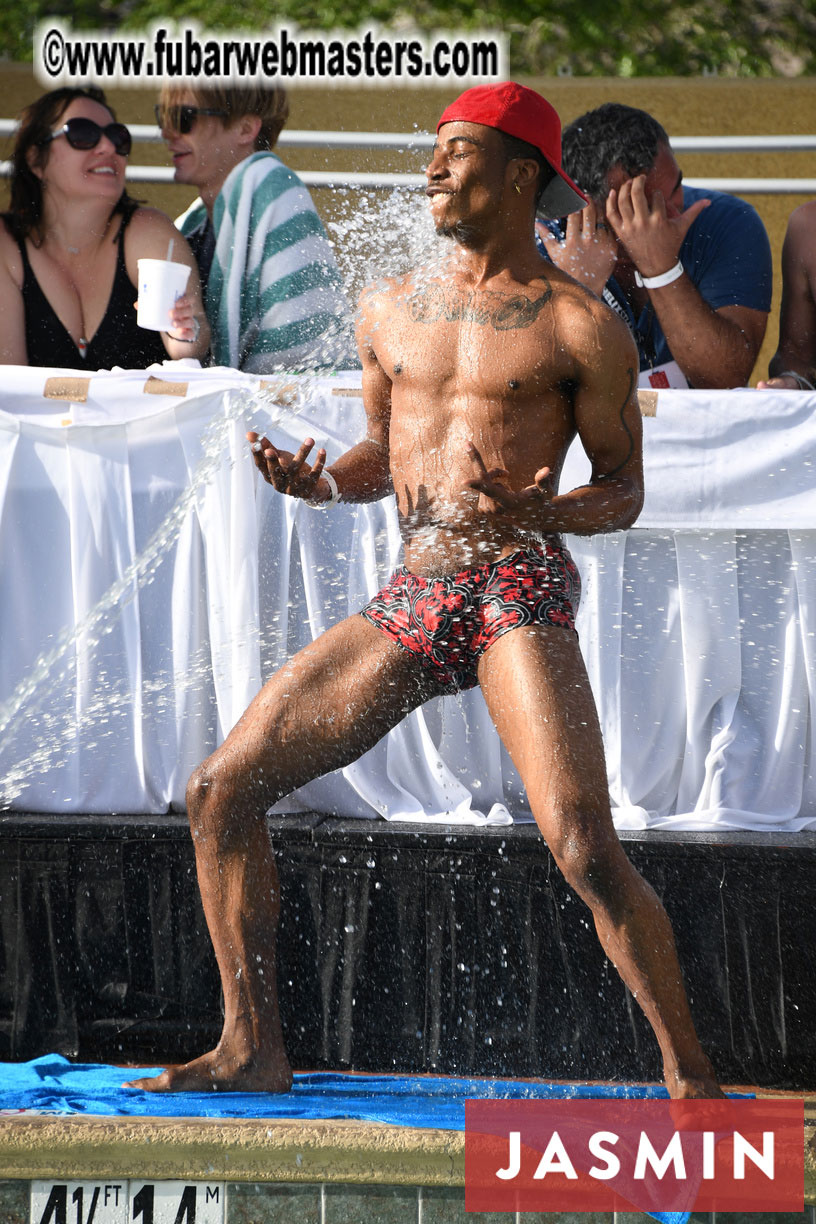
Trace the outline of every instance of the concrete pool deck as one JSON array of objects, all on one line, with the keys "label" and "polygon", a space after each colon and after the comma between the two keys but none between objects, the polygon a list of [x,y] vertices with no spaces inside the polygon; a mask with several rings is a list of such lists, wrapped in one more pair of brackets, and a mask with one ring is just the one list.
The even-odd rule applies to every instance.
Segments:
[{"label": "concrete pool deck", "polygon": [[[223,1224],[415,1224],[506,1224],[523,1219],[511,1213],[464,1213],[465,1139],[464,1132],[400,1127],[347,1120],[316,1121],[292,1120],[15,1115],[0,1117],[0,1219],[3,1224],[38,1224],[30,1206],[32,1182],[124,1183],[129,1181],[194,1183],[224,1186]],[[816,1199],[816,1094],[759,1092],[757,1096],[803,1098],[805,1106],[805,1213],[730,1213],[729,1220],[812,1224]],[[633,1224],[651,1219],[641,1213],[524,1213],[523,1221],[581,1221],[596,1224]],[[73,1206],[65,1217],[73,1221]],[[694,1221],[710,1218],[700,1213]]]}]

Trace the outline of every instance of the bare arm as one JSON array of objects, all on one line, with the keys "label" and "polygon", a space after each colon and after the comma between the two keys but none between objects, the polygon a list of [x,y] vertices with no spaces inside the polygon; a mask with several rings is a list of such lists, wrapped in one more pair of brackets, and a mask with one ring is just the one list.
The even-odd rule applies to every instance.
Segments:
[{"label": "bare arm", "polygon": [[0,222],[0,364],[26,365],[28,361],[25,339],[24,309],[20,285],[22,281],[22,264],[17,247],[2,222]]},{"label": "bare arm", "polygon": [[553,497],[553,505],[561,521],[558,530],[580,534],[592,534],[627,528],[636,520],[643,503],[642,420],[637,398],[638,357],[634,343],[624,323],[605,308],[598,306],[595,311],[597,335],[584,345],[579,360],[573,406],[578,435],[591,464],[590,484]]},{"label": "bare arm", "polygon": [[550,468],[542,468],[535,474],[535,483],[517,493],[507,488],[502,479],[507,474],[498,469],[487,470],[477,450],[471,445],[471,455],[477,474],[467,485],[483,494],[478,507],[486,513],[509,514],[522,530],[535,534],[558,532],[589,535],[627,528],[636,520],[643,503],[642,422],[636,396],[638,361],[634,344],[625,324],[598,302],[587,317],[575,327],[567,325],[566,332],[576,349],[573,409],[577,430],[592,467],[590,483],[562,494],[552,494]]},{"label": "bare arm", "polygon": [[712,310],[688,277],[684,276],[667,286],[648,291],[672,355],[691,387],[728,389],[747,385],[763,340],[767,324],[767,313],[736,305]]},{"label": "bare arm", "polygon": [[799,389],[803,384],[797,379],[783,372],[790,371],[803,377],[807,382],[816,385],[816,243],[813,236],[816,223],[816,201],[811,201],[796,209],[790,216],[782,251],[782,267],[783,281],[778,348],[769,365],[769,379],[758,383],[759,388]]},{"label": "bare arm", "polygon": [[[391,381],[385,374],[373,348],[372,339],[377,323],[377,299],[374,294],[364,295],[357,332],[358,346],[362,364],[362,393],[367,422],[366,437],[343,455],[327,469],[336,484],[340,501],[356,503],[375,501],[392,492],[389,458],[389,432],[391,401]],[[334,491],[323,474],[326,456],[324,448],[318,449],[314,465],[306,463],[315,441],[307,439],[295,455],[277,449],[265,438],[251,432],[247,435],[251,444],[256,465],[266,480],[280,492],[306,499],[315,504],[330,501]]]},{"label": "bare arm", "polygon": [[167,353],[173,360],[187,357],[202,358],[207,354],[210,344],[210,329],[203,306],[198,268],[188,243],[165,214],[153,209],[139,209],[134,215],[125,234],[125,252],[128,275],[134,284],[138,284],[138,258],[165,259],[172,241],[172,260],[190,267],[190,272],[186,292],[177,302],[173,312],[171,329],[160,333]]},{"label": "bare arm", "polygon": [[[708,304],[686,273],[667,285],[647,290],[673,357],[691,386],[702,388],[725,388],[743,386],[747,384],[763,340],[767,323],[767,313],[740,305],[724,306],[714,311]],[[669,216],[662,196],[658,191],[649,203],[645,188],[645,177],[641,175],[624,183],[618,191],[610,191],[607,201],[607,217],[642,277],[649,278],[660,276],[676,264],[684,236],[709,202],[698,200],[678,216]]]}]

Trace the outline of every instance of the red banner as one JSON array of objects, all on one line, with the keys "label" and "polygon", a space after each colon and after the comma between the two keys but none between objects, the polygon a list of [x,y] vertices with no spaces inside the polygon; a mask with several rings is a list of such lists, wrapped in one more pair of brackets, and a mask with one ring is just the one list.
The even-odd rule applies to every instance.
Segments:
[{"label": "red banner", "polygon": [[802,1099],[716,1100],[467,1100],[466,1105],[466,1211],[474,1211],[772,1211],[796,1212],[804,1210],[804,1105]]}]

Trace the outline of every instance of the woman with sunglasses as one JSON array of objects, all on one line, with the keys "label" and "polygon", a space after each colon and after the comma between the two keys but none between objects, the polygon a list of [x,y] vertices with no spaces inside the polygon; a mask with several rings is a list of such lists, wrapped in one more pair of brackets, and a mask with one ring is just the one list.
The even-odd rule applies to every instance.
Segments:
[{"label": "woman with sunglasses", "polygon": [[[140,207],[125,190],[125,168],[132,141],[127,127],[117,122],[100,89],[58,89],[41,97],[24,111],[13,154],[10,205],[0,229],[0,363],[96,370],[117,367],[139,369],[166,358],[203,357],[209,349],[209,329],[202,305],[198,273],[190,248],[167,216],[157,210]],[[146,257],[165,258],[172,239],[174,260],[191,266],[187,290],[168,317],[168,329],[160,333],[139,328],[136,321],[137,259]]]}]

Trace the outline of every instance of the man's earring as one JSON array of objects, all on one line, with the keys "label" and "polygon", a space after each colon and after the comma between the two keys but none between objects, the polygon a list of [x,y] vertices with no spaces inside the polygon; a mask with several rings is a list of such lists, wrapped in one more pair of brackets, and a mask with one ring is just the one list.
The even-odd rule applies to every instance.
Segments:
[{"label": "man's earring", "polygon": [[514,181],[514,188],[517,194],[521,195],[521,189],[518,183],[518,181]]}]

